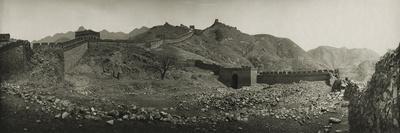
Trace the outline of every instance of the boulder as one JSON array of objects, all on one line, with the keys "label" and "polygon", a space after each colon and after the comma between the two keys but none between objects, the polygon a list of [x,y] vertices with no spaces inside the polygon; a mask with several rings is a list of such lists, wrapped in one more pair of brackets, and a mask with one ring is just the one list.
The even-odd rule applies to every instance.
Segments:
[{"label": "boulder", "polygon": [[329,123],[332,123],[337,124],[341,122],[342,121],[338,118],[333,117],[329,118]]},{"label": "boulder", "polygon": [[113,125],[114,124],[114,120],[109,120],[105,122],[108,124]]},{"label": "boulder", "polygon": [[67,112],[63,112],[61,116],[62,119],[68,118],[67,117],[71,114]]}]

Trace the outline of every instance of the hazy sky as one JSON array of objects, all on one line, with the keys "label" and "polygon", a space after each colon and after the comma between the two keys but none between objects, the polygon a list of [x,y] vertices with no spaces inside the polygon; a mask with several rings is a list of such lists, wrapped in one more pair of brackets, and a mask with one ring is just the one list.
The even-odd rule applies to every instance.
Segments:
[{"label": "hazy sky", "polygon": [[370,48],[382,54],[389,48],[393,49],[399,45],[400,39],[400,0],[0,0],[0,33],[11,33],[13,38],[36,40],[55,33],[75,30],[80,26],[96,30],[106,29],[110,31],[118,31],[129,32],[135,28],[143,26],[149,27],[167,22],[177,25],[181,24],[190,25],[194,24],[198,28],[204,28],[211,25],[216,17],[225,23],[236,27],[243,32],[251,34],[265,33],[281,37],[286,37],[291,39],[306,50],[322,45],[328,45],[337,47],[360,48]]}]

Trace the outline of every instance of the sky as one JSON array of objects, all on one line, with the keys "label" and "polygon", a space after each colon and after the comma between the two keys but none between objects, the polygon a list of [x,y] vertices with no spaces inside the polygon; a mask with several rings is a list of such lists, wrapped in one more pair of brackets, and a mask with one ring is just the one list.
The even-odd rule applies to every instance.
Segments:
[{"label": "sky", "polygon": [[244,33],[253,34],[268,34],[291,39],[304,49],[308,50],[323,45],[352,48],[369,48],[383,55],[389,49],[393,49],[400,45],[400,0],[0,0],[0,33],[10,33],[13,38],[23,39],[32,41],[57,33],[77,30],[79,26],[99,31],[104,29],[115,32],[120,31],[128,33],[134,29],[144,26],[150,27],[163,24],[166,22],[176,25],[182,24],[187,25],[194,25],[200,29],[210,26],[216,18],[226,24],[236,27]]}]

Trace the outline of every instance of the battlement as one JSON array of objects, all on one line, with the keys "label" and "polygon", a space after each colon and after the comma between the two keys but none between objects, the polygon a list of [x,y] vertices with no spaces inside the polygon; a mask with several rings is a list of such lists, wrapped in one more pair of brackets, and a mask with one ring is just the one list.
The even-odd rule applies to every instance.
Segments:
[{"label": "battlement", "polygon": [[262,72],[258,73],[257,78],[257,82],[260,83],[274,84],[279,83],[292,83],[302,81],[325,81],[330,84],[332,78],[334,77],[339,78],[339,70],[337,69],[332,70],[324,69],[322,70],[302,71],[278,71]]},{"label": "battlement", "polygon": [[92,30],[85,30],[83,31],[79,31],[75,32],[75,39],[80,40],[95,40],[100,39],[100,32],[96,32]]},{"label": "battlement", "polygon": [[244,71],[257,70],[257,69],[250,66],[242,66],[240,67],[234,67],[222,68],[220,69],[235,71],[235,70],[238,71]]},{"label": "battlement", "polygon": [[323,70],[319,70],[303,71],[269,71],[261,72],[257,75],[285,75],[302,74],[328,74],[326,73],[338,74],[339,72],[339,70],[337,69],[332,70],[326,69],[321,69]]},{"label": "battlement", "polygon": [[42,49],[57,48],[63,48],[63,43],[46,42],[41,42],[43,43],[33,43],[32,45],[32,49]]}]

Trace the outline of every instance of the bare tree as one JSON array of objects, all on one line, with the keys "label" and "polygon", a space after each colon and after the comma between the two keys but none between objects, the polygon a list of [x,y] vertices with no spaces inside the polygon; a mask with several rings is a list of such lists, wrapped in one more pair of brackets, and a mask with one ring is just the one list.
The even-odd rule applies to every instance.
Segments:
[{"label": "bare tree", "polygon": [[176,68],[178,63],[178,59],[176,55],[175,55],[177,51],[172,49],[165,49],[167,50],[157,52],[155,55],[154,62],[152,63],[150,63],[150,67],[156,70],[160,75],[161,80],[164,80],[167,73],[172,69]]}]

